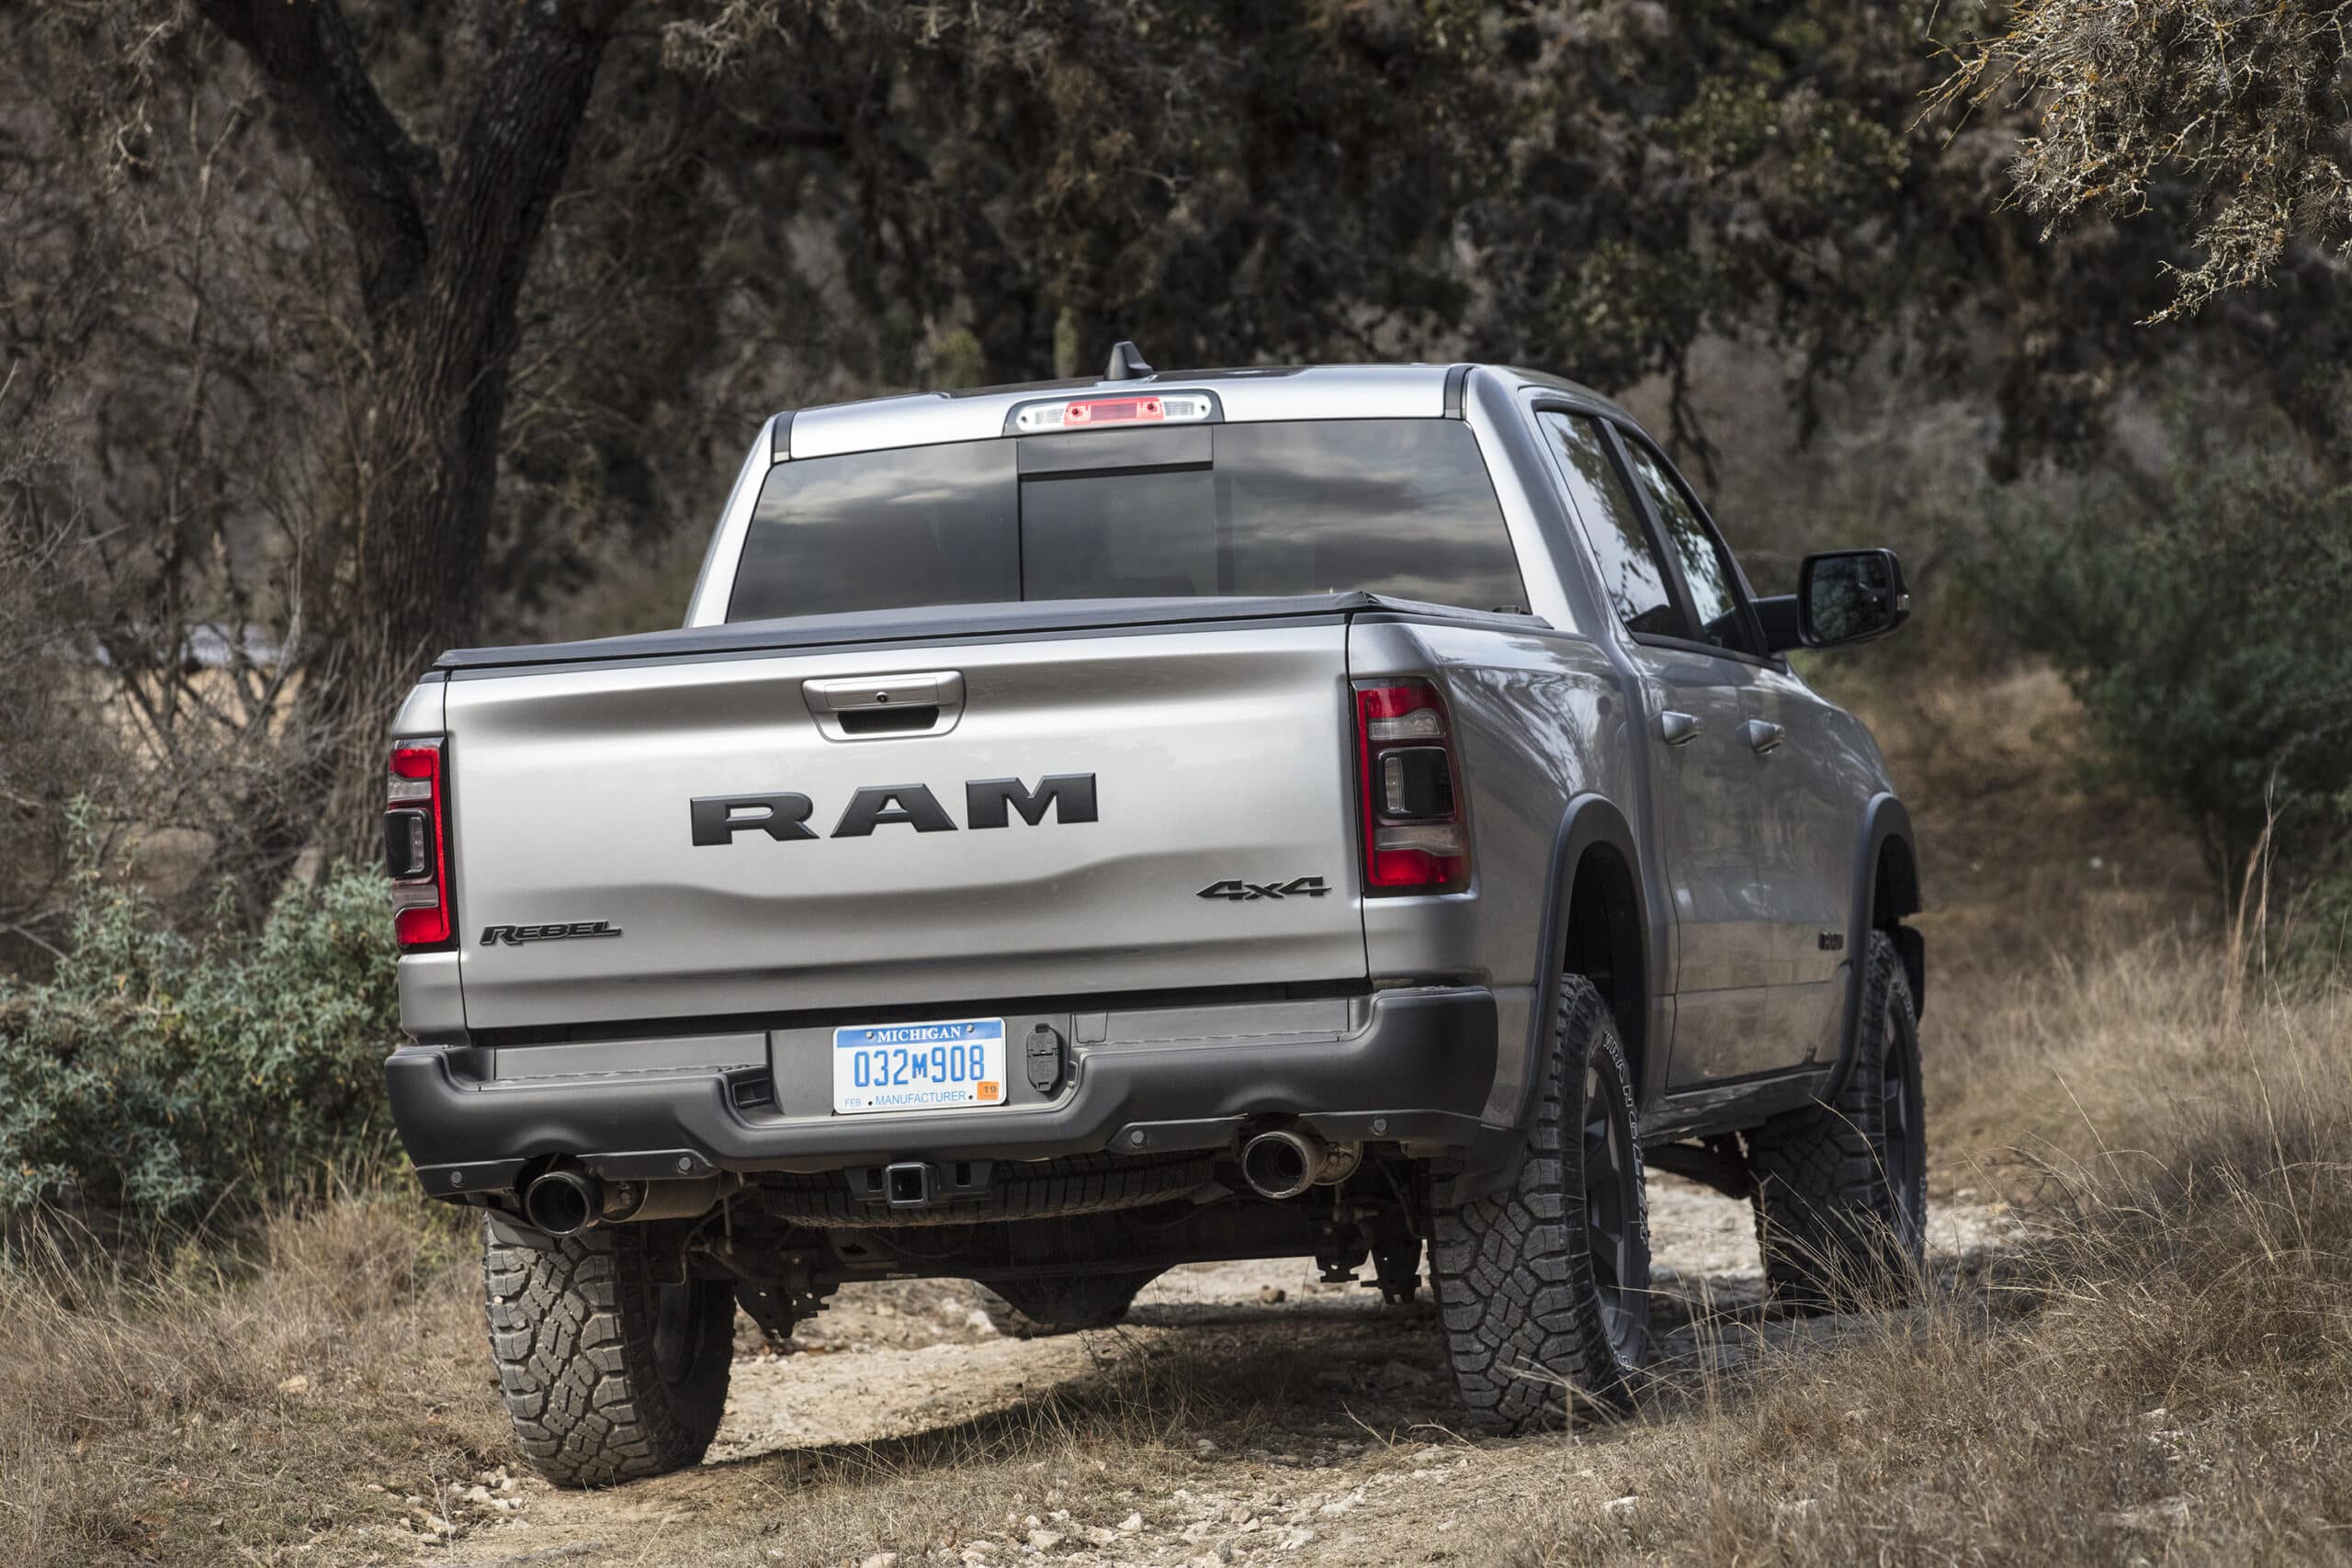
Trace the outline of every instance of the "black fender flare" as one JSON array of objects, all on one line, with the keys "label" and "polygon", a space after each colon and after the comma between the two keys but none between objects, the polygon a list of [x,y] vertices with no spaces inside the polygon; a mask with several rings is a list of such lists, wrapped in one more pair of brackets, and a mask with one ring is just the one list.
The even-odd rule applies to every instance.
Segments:
[{"label": "black fender flare", "polygon": [[1539,969],[1526,1038],[1519,1043],[1525,1090],[1508,1126],[1485,1128],[1460,1172],[1455,1190],[1465,1196],[1489,1191],[1515,1178],[1530,1110],[1538,1087],[1535,1072],[1550,1043],[1550,1030],[1557,1009],[1576,872],[1590,849],[1606,846],[1621,857],[1628,874],[1633,906],[1624,915],[1632,934],[1638,972],[1617,982],[1619,1027],[1640,1063],[1640,1100],[1645,1107],[1653,1101],[1652,1085],[1663,1083],[1666,1053],[1659,1048],[1666,1031],[1663,987],[1657,981],[1657,964],[1666,946],[1665,932],[1655,923],[1636,836],[1623,811],[1604,795],[1582,792],[1567,801],[1555,833],[1542,900],[1536,949]]},{"label": "black fender flare", "polygon": [[[1838,1063],[1818,1098],[1830,1100],[1838,1092],[1854,1058],[1867,976],[1869,934],[1880,926],[1883,912],[1892,919],[1918,910],[1916,883],[1906,901],[1911,908],[1883,911],[1876,908],[1881,859],[1890,840],[1901,841],[1916,876],[1916,837],[1906,807],[1891,792],[1874,795],[1864,807],[1852,877],[1845,1013]],[[1916,1008],[1924,1012],[1924,943],[1916,930],[1902,928],[1897,942],[1912,982]]]}]

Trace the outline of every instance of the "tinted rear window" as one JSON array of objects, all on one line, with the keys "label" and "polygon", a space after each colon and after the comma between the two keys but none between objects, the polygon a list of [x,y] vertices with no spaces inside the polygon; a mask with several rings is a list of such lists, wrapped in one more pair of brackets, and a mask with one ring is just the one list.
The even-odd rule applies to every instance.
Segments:
[{"label": "tinted rear window", "polygon": [[1482,610],[1522,608],[1525,595],[1498,502],[1470,429],[1460,421],[1410,419],[1259,423],[1022,437],[796,460],[775,467],[763,486],[743,550],[728,616],[734,621],[843,611],[1021,600],[1300,594],[1358,590]]}]

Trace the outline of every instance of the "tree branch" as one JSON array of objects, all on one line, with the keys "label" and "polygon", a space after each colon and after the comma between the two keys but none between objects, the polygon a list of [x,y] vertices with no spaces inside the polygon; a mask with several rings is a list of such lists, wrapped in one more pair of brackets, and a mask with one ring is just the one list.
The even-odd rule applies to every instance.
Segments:
[{"label": "tree branch", "polygon": [[446,182],[428,216],[432,248],[427,266],[434,317],[413,346],[424,378],[503,377],[518,333],[514,310],[548,209],[560,186],[614,22],[633,0],[564,0],[559,4],[487,6],[503,31],[472,94],[474,107],[452,142]]},{"label": "tree branch", "polygon": [[201,13],[243,50],[268,83],[270,98],[334,196],[357,254],[363,302],[372,321],[382,323],[401,298],[420,281],[430,247],[423,198],[438,175],[434,153],[412,141],[371,83],[337,0],[198,0]]}]

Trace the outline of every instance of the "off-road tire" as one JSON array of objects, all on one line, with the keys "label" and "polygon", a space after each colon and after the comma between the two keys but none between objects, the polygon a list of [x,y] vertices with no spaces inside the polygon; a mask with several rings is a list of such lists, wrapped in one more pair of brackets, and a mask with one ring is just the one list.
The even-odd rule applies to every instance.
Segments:
[{"label": "off-road tire", "polygon": [[[1510,1433],[1561,1422],[1572,1403],[1607,1415],[1630,1411],[1647,1356],[1648,1240],[1635,1082],[1608,1007],[1588,979],[1564,977],[1534,1120],[1515,1182],[1493,1194],[1455,1201],[1442,1179],[1431,1192],[1430,1277],[1461,1397],[1478,1425]],[[1585,1179],[1589,1128],[1609,1138],[1620,1237],[1598,1265]],[[1598,1103],[1587,1105],[1588,1073],[1600,1077]]]},{"label": "off-road tire", "polygon": [[1861,1019],[1853,1062],[1835,1098],[1773,1120],[1747,1137],[1757,1232],[1773,1303],[1800,1311],[1844,1311],[1906,1305],[1924,1274],[1925,1155],[1917,1015],[1910,987],[1894,943],[1885,932],[1873,931],[1867,940]]},{"label": "off-road tire", "polygon": [[984,1223],[989,1221],[1068,1216],[1141,1207],[1188,1194],[1214,1179],[1215,1155],[1205,1151],[1160,1155],[1082,1154],[1038,1162],[998,1162],[989,1191],[980,1197],[924,1209],[899,1210],[857,1199],[842,1173],[771,1174],[759,1178],[758,1200],[764,1212],[811,1227],[890,1227]]},{"label": "off-road tire", "polygon": [[999,1332],[1009,1337],[1026,1338],[1111,1326],[1123,1320],[1137,1293],[1161,1271],[1156,1269],[1084,1277],[1050,1277],[997,1281],[984,1288],[983,1309]]},{"label": "off-road tire", "polygon": [[547,1250],[487,1238],[485,1266],[489,1338],[504,1402],[523,1452],[549,1481],[563,1486],[605,1486],[663,1473],[697,1463],[718,1428],[730,1371],[734,1299],[729,1282],[699,1279],[665,1286],[654,1280],[641,1226],[595,1228],[570,1237],[549,1238]]}]

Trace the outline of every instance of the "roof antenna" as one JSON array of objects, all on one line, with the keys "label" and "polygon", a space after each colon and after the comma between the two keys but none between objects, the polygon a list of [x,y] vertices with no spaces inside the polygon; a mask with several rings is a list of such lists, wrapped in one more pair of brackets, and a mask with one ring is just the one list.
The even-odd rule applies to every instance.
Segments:
[{"label": "roof antenna", "polygon": [[1143,360],[1135,344],[1131,341],[1122,340],[1114,344],[1103,380],[1119,381],[1154,375],[1154,367]]}]

